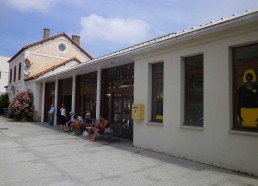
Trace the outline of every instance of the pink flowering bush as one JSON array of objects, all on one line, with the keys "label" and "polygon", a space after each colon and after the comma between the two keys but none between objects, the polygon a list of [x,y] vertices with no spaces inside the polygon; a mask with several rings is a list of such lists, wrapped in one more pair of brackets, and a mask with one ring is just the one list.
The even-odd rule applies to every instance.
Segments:
[{"label": "pink flowering bush", "polygon": [[13,99],[13,102],[10,103],[8,109],[9,117],[19,121],[22,120],[32,120],[33,118],[33,109],[34,111],[33,104],[33,95],[32,93],[27,91],[22,91],[24,92],[18,92]]}]

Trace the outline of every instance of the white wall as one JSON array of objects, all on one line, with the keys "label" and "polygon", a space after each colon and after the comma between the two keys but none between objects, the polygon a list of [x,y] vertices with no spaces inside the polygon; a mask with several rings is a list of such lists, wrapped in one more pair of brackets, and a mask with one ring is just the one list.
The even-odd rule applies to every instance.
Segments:
[{"label": "white wall", "polygon": [[[134,120],[134,145],[141,148],[148,149],[183,158],[238,171],[245,172],[251,174],[258,175],[258,150],[257,146],[258,142],[258,132],[241,132],[231,131],[232,125],[232,70],[230,56],[230,47],[238,45],[247,44],[251,42],[257,42],[258,29],[249,33],[244,31],[227,32],[232,36],[226,35],[215,35],[201,39],[201,38],[154,51],[138,56],[135,62],[134,99],[135,104],[141,103],[145,105],[145,121]],[[181,58],[183,57],[201,53],[204,55],[204,124],[203,128],[195,127],[182,126],[184,115],[184,72]],[[164,118],[162,126],[151,122],[150,123],[151,109],[150,97],[151,93],[151,80],[149,64],[164,61]]]},{"label": "white wall", "polygon": [[1,75],[0,80],[0,94],[4,93],[6,92],[6,88],[3,88],[8,85],[9,69],[9,63],[7,62],[10,58],[8,57],[0,56],[0,71]]}]

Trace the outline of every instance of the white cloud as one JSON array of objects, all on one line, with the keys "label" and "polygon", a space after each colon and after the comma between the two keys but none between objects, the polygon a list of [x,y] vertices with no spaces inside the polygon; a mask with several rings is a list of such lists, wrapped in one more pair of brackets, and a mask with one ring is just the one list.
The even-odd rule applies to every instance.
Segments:
[{"label": "white cloud", "polygon": [[100,40],[116,43],[120,43],[133,44],[144,41],[148,38],[150,27],[148,23],[142,20],[137,19],[133,19],[109,18],[104,18],[100,16],[94,14],[90,15],[91,16],[81,18],[81,23],[82,29],[80,33],[81,36],[83,40],[87,41],[91,41]]},{"label": "white cloud", "polygon": [[54,3],[61,1],[62,0],[36,0],[30,1],[32,0],[2,0],[3,2],[12,7],[21,11],[35,10],[43,12],[48,10]]}]

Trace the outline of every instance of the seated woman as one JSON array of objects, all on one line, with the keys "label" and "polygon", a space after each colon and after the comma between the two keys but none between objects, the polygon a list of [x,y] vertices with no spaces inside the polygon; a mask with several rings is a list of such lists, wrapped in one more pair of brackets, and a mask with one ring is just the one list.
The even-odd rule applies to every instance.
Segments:
[{"label": "seated woman", "polygon": [[102,116],[100,116],[100,121],[96,120],[95,117],[92,117],[92,123],[96,125],[88,127],[85,128],[87,129],[90,134],[92,130],[93,134],[92,137],[91,135],[89,139],[91,140],[90,141],[94,142],[95,139],[98,133],[104,133],[106,128],[110,127],[109,126],[109,123],[107,119],[106,119]]}]

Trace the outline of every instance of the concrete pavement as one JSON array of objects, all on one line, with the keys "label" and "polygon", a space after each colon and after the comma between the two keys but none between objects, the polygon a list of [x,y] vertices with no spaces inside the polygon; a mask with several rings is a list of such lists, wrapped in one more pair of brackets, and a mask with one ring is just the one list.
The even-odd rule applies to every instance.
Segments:
[{"label": "concrete pavement", "polygon": [[47,123],[14,122],[0,116],[0,186],[29,185],[35,185],[68,186],[72,185],[109,186],[154,186],[158,185],[165,186],[213,186],[217,185],[228,186],[258,186],[258,179],[222,169],[169,156],[137,148],[132,146],[132,142],[125,140],[120,141],[104,139],[100,137],[93,144],[84,137],[71,136],[70,134],[60,131],[55,127],[49,127]]}]

